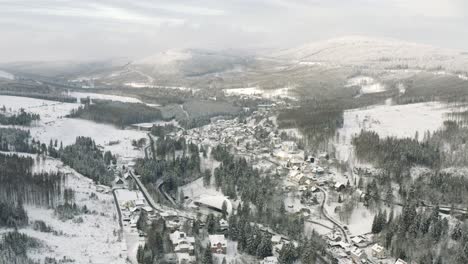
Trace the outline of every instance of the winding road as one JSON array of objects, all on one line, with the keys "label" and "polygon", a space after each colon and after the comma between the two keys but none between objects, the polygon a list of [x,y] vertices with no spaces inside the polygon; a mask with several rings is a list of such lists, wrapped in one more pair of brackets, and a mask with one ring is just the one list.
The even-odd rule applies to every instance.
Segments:
[{"label": "winding road", "polygon": [[340,229],[346,242],[349,243],[350,240],[348,234],[345,229],[341,223],[330,216],[327,211],[325,207],[325,204],[328,198],[328,194],[327,193],[323,188],[319,187],[317,188],[324,194],[324,198],[321,204],[321,210],[323,215],[331,222]]}]

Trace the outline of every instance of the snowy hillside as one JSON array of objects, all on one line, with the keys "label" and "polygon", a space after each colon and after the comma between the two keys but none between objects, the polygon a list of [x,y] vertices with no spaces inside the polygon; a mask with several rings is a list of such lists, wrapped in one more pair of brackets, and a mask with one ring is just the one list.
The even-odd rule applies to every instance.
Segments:
[{"label": "snowy hillside", "polygon": [[2,79],[12,80],[14,79],[14,75],[11,74],[7,72],[0,70],[0,79],[4,78]]},{"label": "snowy hillside", "polygon": [[289,60],[295,60],[302,64],[313,63],[329,63],[349,65],[379,65],[383,67],[403,67],[433,69],[441,67],[450,71],[468,71],[468,53],[454,50],[450,50],[419,44],[389,39],[381,39],[357,36],[350,36],[306,44],[299,47],[285,50],[275,53],[273,57]]}]

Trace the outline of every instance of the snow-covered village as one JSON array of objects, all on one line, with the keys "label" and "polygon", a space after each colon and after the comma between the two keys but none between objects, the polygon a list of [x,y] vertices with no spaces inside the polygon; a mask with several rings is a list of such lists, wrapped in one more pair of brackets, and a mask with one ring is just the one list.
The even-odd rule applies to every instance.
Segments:
[{"label": "snow-covered village", "polygon": [[108,0],[102,1],[0,0],[0,27],[4,37],[0,43],[0,264],[468,264],[468,59],[466,31],[468,5],[460,1],[330,1],[274,0],[230,1]]}]

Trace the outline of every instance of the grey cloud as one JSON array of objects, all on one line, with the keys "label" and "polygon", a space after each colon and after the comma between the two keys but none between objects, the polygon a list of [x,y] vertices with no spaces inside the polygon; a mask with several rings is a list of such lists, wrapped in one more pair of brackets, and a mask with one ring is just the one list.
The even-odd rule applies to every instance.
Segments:
[{"label": "grey cloud", "polygon": [[94,59],[113,57],[142,57],[169,48],[242,48],[246,49],[269,48],[281,48],[299,45],[305,42],[353,34],[358,34],[382,37],[400,38],[411,41],[420,42],[451,48],[468,48],[468,28],[468,5],[462,0],[290,0],[154,0],[82,0],[78,1],[66,0],[0,0],[0,30],[2,37],[0,44],[0,61],[29,60]]}]

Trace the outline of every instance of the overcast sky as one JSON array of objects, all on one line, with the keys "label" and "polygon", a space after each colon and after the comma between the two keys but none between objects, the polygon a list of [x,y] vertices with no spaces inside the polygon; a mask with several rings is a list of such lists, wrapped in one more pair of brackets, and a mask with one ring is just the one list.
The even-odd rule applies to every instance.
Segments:
[{"label": "overcast sky", "polygon": [[113,57],[125,57],[134,58],[143,57],[165,49],[174,48],[257,49],[291,47],[313,41],[348,35],[359,35],[394,38],[449,48],[468,50],[468,1],[464,0],[152,0],[0,0],[0,61],[34,60],[99,59]]}]

